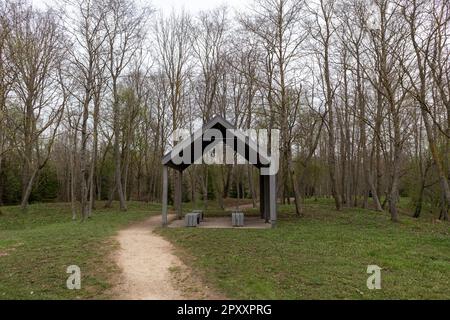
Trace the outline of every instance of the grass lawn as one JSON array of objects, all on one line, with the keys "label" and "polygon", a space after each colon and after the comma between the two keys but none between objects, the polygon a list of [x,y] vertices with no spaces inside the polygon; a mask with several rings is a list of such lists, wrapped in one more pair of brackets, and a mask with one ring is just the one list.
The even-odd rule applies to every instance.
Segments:
[{"label": "grass lawn", "polygon": [[[106,289],[110,288],[112,275],[118,271],[117,266],[110,262],[108,256],[117,244],[110,240],[117,230],[125,226],[131,222],[143,219],[152,214],[160,213],[160,205],[130,202],[128,212],[120,212],[116,203],[113,209],[103,209],[103,203],[98,203],[99,208],[87,222],[72,221],[69,204],[39,204],[31,205],[27,213],[21,213],[18,207],[1,207],[0,222],[0,299],[52,299],[107,298]],[[67,266],[75,264],[81,268],[82,290],[67,290],[66,285],[66,280],[69,275],[66,271]]]},{"label": "grass lawn", "polygon": [[[160,233],[174,243],[184,261],[201,273],[207,281],[230,298],[249,299],[450,299],[450,222],[432,222],[431,217],[426,215],[418,220],[402,214],[400,223],[391,223],[388,214],[362,209],[346,209],[341,212],[334,211],[331,200],[311,201],[305,204],[306,214],[304,218],[298,218],[292,215],[292,206],[280,206],[278,228],[268,230],[171,228],[159,229]],[[381,267],[382,290],[369,290],[365,284],[369,275],[365,272],[371,263]]]},{"label": "grass lawn", "polygon": [[[200,273],[210,285],[230,298],[257,299],[314,299],[435,298],[450,299],[450,222],[433,222],[427,211],[419,221],[402,214],[400,223],[394,224],[390,222],[388,214],[359,209],[346,209],[341,212],[334,211],[332,201],[320,199],[318,201],[308,200],[305,206],[306,216],[300,219],[292,215],[292,206],[279,206],[279,223],[276,229],[263,230],[166,228],[157,230],[176,245],[182,259]],[[100,203],[92,218],[84,223],[71,220],[69,204],[32,204],[26,214],[21,213],[18,207],[2,207],[0,217],[0,299],[49,299],[106,298],[114,276],[119,270],[109,257],[117,245],[110,237],[131,222],[144,219],[150,215],[160,213],[160,205],[131,202],[127,213],[119,212],[116,203],[113,209],[104,209]],[[79,265],[82,275],[82,290],[67,290],[66,285],[66,267],[73,264]],[[376,264],[382,268],[382,290],[368,290],[366,286],[368,264]],[[223,214],[213,202],[206,215]],[[258,214],[256,209],[248,209],[246,214]],[[408,212],[407,201],[401,211]],[[185,211],[194,205],[184,204]]]}]

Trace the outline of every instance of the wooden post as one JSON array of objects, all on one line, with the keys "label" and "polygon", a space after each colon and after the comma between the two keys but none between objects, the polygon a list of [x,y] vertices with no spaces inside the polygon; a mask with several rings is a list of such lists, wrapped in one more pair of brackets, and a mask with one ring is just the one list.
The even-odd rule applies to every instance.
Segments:
[{"label": "wooden post", "polygon": [[264,218],[266,223],[269,223],[270,221],[270,184],[269,177],[268,175],[264,175],[264,190],[265,195],[264,200],[265,204],[264,205]]},{"label": "wooden post", "polygon": [[270,202],[270,218],[272,227],[273,229],[276,225],[277,216],[276,207],[276,176],[274,175],[270,175],[269,178],[269,186],[270,190],[269,195],[270,199],[269,204]]},{"label": "wooden post", "polygon": [[162,226],[166,226],[168,222],[167,216],[168,204],[168,167],[164,165],[163,168],[163,175],[162,204]]},{"label": "wooden post", "polygon": [[264,207],[265,203],[265,181],[264,176],[260,174],[259,179],[260,198],[259,204],[260,208],[260,215],[261,219],[264,219],[265,217],[265,211]]},{"label": "wooden post", "polygon": [[182,219],[182,172],[180,169],[178,172],[177,186],[176,186],[178,190],[177,205],[177,219]]}]

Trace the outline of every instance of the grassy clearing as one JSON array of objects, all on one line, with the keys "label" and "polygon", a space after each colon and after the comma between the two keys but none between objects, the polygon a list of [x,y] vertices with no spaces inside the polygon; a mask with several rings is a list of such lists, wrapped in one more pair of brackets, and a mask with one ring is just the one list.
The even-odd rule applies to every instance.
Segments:
[{"label": "grassy clearing", "polygon": [[[159,232],[174,243],[185,261],[203,274],[207,281],[231,298],[250,299],[450,299],[450,224],[446,222],[432,222],[428,215],[418,220],[402,215],[400,223],[391,223],[388,214],[360,209],[347,209],[337,213],[333,208],[331,200],[310,201],[306,202],[306,215],[303,219],[292,216],[292,206],[280,206],[279,223],[278,228],[267,230],[199,229],[182,228],[176,229],[160,229]],[[366,286],[367,275],[366,270],[369,264],[376,264],[382,268],[382,290],[369,290]]]},{"label": "grassy clearing", "polygon": [[[292,215],[292,206],[279,206],[280,217],[278,228],[269,230],[205,229],[159,229],[160,233],[176,244],[183,259],[202,274],[211,285],[231,298],[258,299],[386,299],[450,298],[450,223],[434,222],[426,211],[419,221],[402,214],[400,224],[390,223],[388,214],[359,209],[347,209],[341,212],[334,211],[331,199],[307,200],[305,218],[298,218]],[[132,222],[160,213],[160,205],[131,202],[127,213],[119,212],[117,208],[96,210],[94,216],[86,223],[72,221],[68,204],[33,204],[27,214],[21,213],[18,207],[2,207],[0,217],[0,299],[50,299],[107,298],[113,275],[118,271],[109,256],[117,244],[110,240],[117,230]],[[367,264],[376,264],[382,267],[382,290],[372,291],[366,288]],[[80,266],[82,274],[82,290],[67,290],[65,284],[67,278],[66,267],[72,264]],[[224,214],[212,202],[207,215]],[[258,214],[258,209],[246,209],[247,213]],[[195,206],[184,204],[185,211]],[[406,200],[403,212],[409,211]]]},{"label": "grassy clearing", "polygon": [[[98,203],[99,209],[95,211],[93,217],[83,223],[71,220],[69,204],[41,204],[31,205],[27,213],[21,213],[18,207],[2,207],[0,218],[0,299],[64,299],[107,298],[107,290],[111,285],[111,276],[118,271],[116,265],[112,264],[108,256],[116,245],[110,238],[119,229],[134,221],[140,220],[160,212],[160,205],[130,202],[128,212],[120,212],[117,205],[110,209],[103,209],[103,204]],[[67,290],[66,285],[66,280],[69,275],[65,273],[67,266],[76,264],[81,268],[82,282],[82,290]]]}]

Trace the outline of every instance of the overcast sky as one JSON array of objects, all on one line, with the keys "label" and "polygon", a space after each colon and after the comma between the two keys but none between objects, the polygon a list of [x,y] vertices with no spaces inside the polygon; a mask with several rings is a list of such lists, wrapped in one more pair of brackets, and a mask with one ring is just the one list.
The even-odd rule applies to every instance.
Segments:
[{"label": "overcast sky", "polygon": [[161,9],[164,11],[170,11],[172,7],[175,8],[181,8],[183,7],[193,13],[197,12],[201,10],[210,9],[223,4],[227,4],[231,9],[236,9],[240,10],[245,8],[251,0],[196,0],[154,0],[149,2],[157,9]]},{"label": "overcast sky", "polygon": [[[140,0],[141,3],[145,4],[149,4],[153,7],[158,10],[162,10],[165,12],[170,12],[174,8],[177,10],[184,7],[185,10],[195,14],[199,11],[204,10],[210,9],[223,4],[227,4],[231,12],[233,9],[240,10],[244,10],[248,5],[252,3],[252,0]],[[57,2],[57,0],[32,0],[33,4],[39,7],[45,7],[46,4],[50,5],[53,3]]]}]

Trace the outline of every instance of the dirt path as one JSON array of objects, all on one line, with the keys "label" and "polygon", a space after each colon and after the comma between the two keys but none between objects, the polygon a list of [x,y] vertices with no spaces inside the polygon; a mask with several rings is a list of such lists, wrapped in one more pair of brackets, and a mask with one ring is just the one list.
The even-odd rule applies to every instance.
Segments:
[{"label": "dirt path", "polygon": [[153,229],[161,224],[161,216],[154,216],[143,222],[131,226],[126,229],[120,231],[116,238],[121,246],[115,255],[116,262],[123,272],[118,279],[118,284],[113,290],[113,296],[118,299],[186,299],[213,299],[217,297],[210,292],[209,288],[203,285],[197,278],[192,276],[191,270],[173,253],[174,249],[171,243],[154,233]]}]

